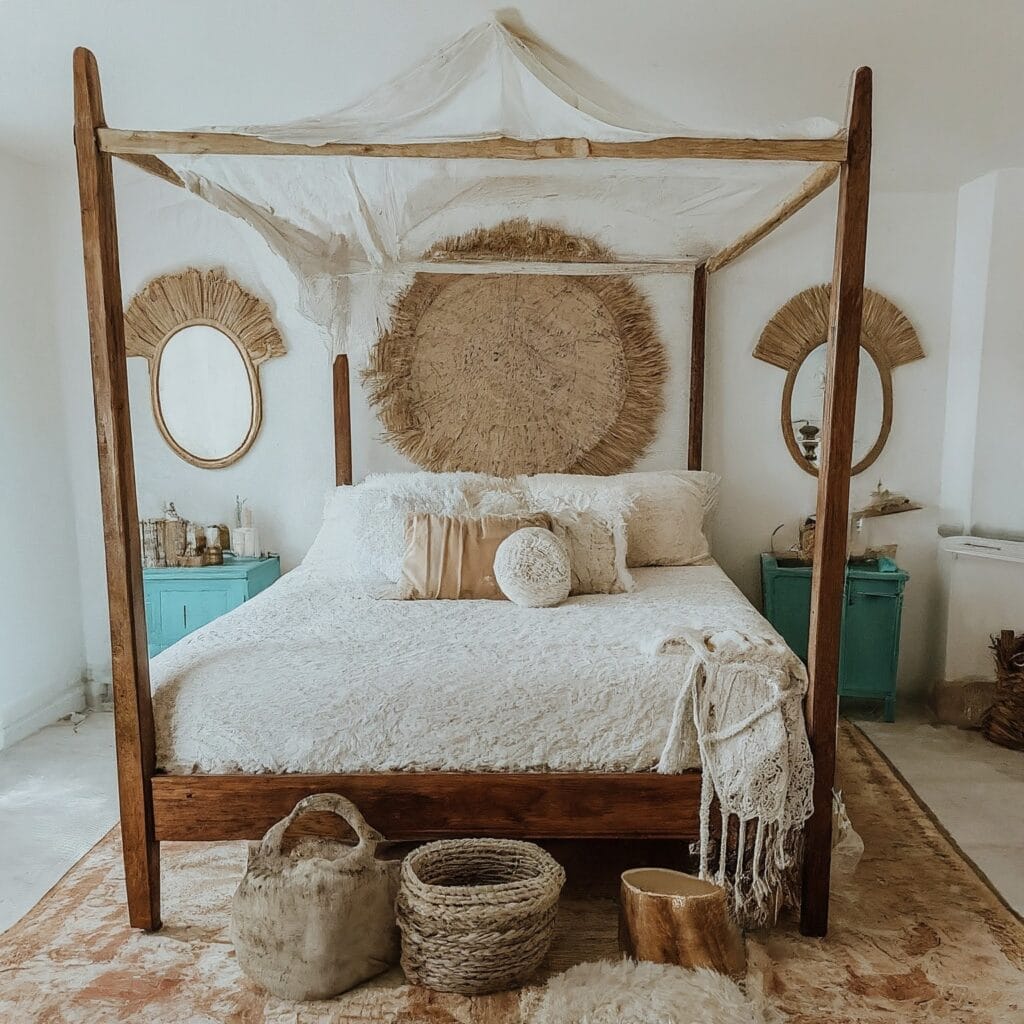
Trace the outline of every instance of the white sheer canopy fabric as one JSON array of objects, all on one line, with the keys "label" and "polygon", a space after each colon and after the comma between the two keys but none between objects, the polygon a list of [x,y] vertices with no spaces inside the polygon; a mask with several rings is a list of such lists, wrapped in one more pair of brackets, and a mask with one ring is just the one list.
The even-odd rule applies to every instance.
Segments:
[{"label": "white sheer canopy fabric", "polygon": [[[252,225],[294,272],[299,282],[302,312],[321,327],[334,352],[359,350],[372,342],[395,294],[410,280],[413,264],[438,239],[514,217],[550,222],[596,239],[623,259],[664,260],[705,259],[760,221],[813,170],[814,165],[757,161],[567,159],[538,161],[356,157],[206,155],[166,157],[191,192]],[[275,141],[319,145],[332,141],[406,143],[508,137],[527,141],[564,137],[619,142],[710,134],[655,118],[595,87],[547,52],[494,22],[475,28],[410,71],[355,104],[329,114],[278,125],[227,129]],[[713,133],[718,136],[820,138],[834,135],[839,126],[823,118],[791,125]],[[586,96],[601,91],[601,101]]]}]

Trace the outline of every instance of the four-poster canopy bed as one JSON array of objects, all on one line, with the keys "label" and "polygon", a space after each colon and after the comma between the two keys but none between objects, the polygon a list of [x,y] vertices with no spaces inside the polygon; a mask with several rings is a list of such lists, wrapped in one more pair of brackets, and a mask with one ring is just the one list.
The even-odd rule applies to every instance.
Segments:
[{"label": "four-poster canopy bed", "polygon": [[[805,828],[801,928],[808,935],[824,935],[827,927],[837,715],[837,676],[864,273],[871,139],[871,71],[861,67],[853,75],[845,130],[830,138],[757,139],[676,137],[630,142],[561,138],[527,141],[511,138],[405,143],[343,141],[311,146],[227,132],[142,132],[111,129],[105,123],[97,65],[93,53],[80,47],[74,54],[75,138],[79,178],[109,596],[119,793],[129,916],[133,927],[160,928],[160,842],[257,838],[301,798],[318,791],[340,791],[359,805],[370,822],[393,840],[479,834],[541,838],[693,838],[697,831],[700,773],[611,772],[509,773],[391,771],[344,774],[171,774],[158,770],[147,646],[111,157],[117,156],[174,185],[183,181],[159,154],[218,154],[545,161],[688,160],[803,161],[821,165],[763,221],[693,268],[693,303],[687,467],[702,466],[705,327],[708,278],[744,253],[839,178],[839,193],[813,579],[806,725],[815,767],[814,812]],[[632,274],[649,269],[643,262],[625,261],[608,264],[420,263],[413,270],[432,272]],[[333,363],[336,480],[339,485],[353,483],[348,358],[338,354]]]}]

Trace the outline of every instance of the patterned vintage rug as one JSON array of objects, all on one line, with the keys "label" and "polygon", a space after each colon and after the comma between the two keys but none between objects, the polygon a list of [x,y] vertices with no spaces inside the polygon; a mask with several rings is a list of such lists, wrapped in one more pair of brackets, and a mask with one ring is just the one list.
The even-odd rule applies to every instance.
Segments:
[{"label": "patterned vintage rug", "polygon": [[[860,731],[843,724],[840,772],[849,813],[867,848],[855,877],[834,894],[831,932],[825,941],[803,939],[790,921],[763,940],[750,940],[748,992],[761,995],[794,1024],[912,1024],[916,1022],[990,1024],[1024,1023],[1024,924],[1005,908],[942,835]],[[145,1021],[149,1024],[363,1024],[527,1024],[534,998],[513,993],[474,999],[436,994],[404,985],[399,971],[330,1002],[289,1004],[264,995],[240,975],[225,935],[229,901],[244,862],[244,844],[168,844],[164,849],[164,929],[154,936],[131,931],[125,921],[118,838],[115,830],[78,863],[26,918],[0,937],[0,1021],[81,1024]],[[575,877],[561,908],[558,935],[546,973],[560,972],[572,964],[616,956],[615,871],[624,865],[592,849],[570,871]]]}]

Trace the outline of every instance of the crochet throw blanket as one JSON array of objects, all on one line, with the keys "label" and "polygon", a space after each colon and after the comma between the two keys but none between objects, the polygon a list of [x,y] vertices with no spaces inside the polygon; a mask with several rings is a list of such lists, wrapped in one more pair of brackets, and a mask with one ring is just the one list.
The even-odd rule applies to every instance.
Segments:
[{"label": "crochet throw blanket", "polygon": [[[802,701],[808,685],[804,665],[781,640],[729,630],[711,632],[682,628],[656,643],[657,655],[691,654],[674,713],[671,735],[683,741],[667,743],[659,771],[681,771],[696,752],[686,746],[697,744],[702,771],[700,835],[700,876],[730,889],[736,918],[746,928],[773,924],[802,857],[802,828],[812,812],[813,763],[803,721]],[[714,859],[711,826],[712,807],[716,798],[721,814],[721,833]]]}]

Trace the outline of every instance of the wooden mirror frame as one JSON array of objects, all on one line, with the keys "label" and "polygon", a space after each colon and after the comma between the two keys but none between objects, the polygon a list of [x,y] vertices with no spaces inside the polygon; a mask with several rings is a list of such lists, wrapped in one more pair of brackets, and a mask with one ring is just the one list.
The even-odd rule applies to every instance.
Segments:
[{"label": "wooden mirror frame", "polygon": [[[156,278],[135,295],[125,312],[126,355],[146,358],[149,362],[151,403],[157,427],[169,447],[183,460],[199,468],[216,469],[230,465],[242,458],[252,446],[262,426],[263,408],[258,366],[269,359],[286,354],[284,343],[267,303],[245,290],[219,269],[204,271],[190,268],[182,272]],[[251,411],[249,428],[242,442],[229,454],[216,458],[202,458],[182,447],[168,429],[159,398],[159,379],[162,356],[169,341],[183,329],[193,326],[208,326],[222,333],[235,345],[246,371],[250,387]]]},{"label": "wooden mirror frame", "polygon": [[[783,389],[780,420],[787,449],[799,467],[812,476],[818,476],[818,470],[801,452],[792,427],[790,412],[793,391],[798,372],[806,358],[828,340],[830,285],[817,285],[795,295],[776,312],[765,327],[753,353],[755,357],[787,371]],[[903,312],[882,294],[865,288],[860,346],[872,357],[879,374],[882,390],[882,420],[877,438],[871,448],[851,469],[851,475],[859,474],[871,466],[884,448],[891,430],[893,414],[892,370],[925,356],[915,329]]]},{"label": "wooden mirror frame", "polygon": [[[256,367],[237,335],[222,324],[203,318],[196,318],[176,326],[159,343],[150,362],[150,382],[151,402],[157,426],[166,443],[181,458],[198,468],[209,469],[223,468],[239,460],[251,447],[262,425],[262,396]],[[247,432],[240,444],[229,454],[215,458],[201,458],[183,447],[175,438],[167,426],[159,394],[159,384],[162,359],[167,344],[183,330],[195,326],[207,326],[223,334],[236,348],[243,364],[248,380],[250,395],[250,420]]]}]

